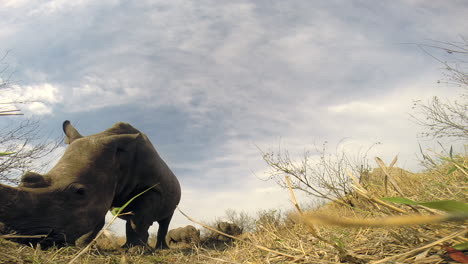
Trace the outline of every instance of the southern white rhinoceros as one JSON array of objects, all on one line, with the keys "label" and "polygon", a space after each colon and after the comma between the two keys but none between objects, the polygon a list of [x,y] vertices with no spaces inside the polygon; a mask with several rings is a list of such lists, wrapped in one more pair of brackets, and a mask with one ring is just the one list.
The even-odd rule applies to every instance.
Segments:
[{"label": "southern white rhinoceros", "polygon": [[0,184],[0,233],[14,232],[19,235],[47,235],[39,240],[29,238],[18,240],[25,243],[39,242],[45,245],[84,244],[90,242],[103,227],[106,213],[110,208],[123,206],[128,200],[152,186],[157,186],[138,197],[124,211],[133,213],[120,217],[126,220],[126,246],[145,245],[148,239],[148,229],[155,220],[159,223],[156,248],[168,248],[165,239],[173,213],[180,200],[181,192],[178,180],[166,164],[160,157],[147,136],[128,124],[120,122],[100,133],[84,137],[66,120],[62,126],[66,136],[66,143],[70,144],[62,157],[52,169],[44,175],[28,172],[23,175],[20,186],[12,187]]},{"label": "southern white rhinoceros", "polygon": [[[233,223],[225,222],[219,222],[217,225],[217,229],[229,235],[236,236],[242,234],[242,229],[237,225]],[[232,239],[230,238],[220,234],[217,234],[216,236],[219,241],[228,241]]]},{"label": "southern white rhinoceros", "polygon": [[200,230],[196,229],[195,227],[191,225],[186,225],[188,226],[176,228],[169,231],[166,237],[166,242],[169,246],[174,245],[182,244],[183,243],[187,244],[194,243],[199,243],[200,241]]}]

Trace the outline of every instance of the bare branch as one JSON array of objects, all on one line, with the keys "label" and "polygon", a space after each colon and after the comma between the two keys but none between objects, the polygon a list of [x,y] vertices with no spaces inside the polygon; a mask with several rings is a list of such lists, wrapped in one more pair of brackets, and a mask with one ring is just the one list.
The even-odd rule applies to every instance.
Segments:
[{"label": "bare branch", "polygon": [[456,101],[452,102],[442,102],[438,97],[434,97],[427,104],[420,101],[415,101],[413,108],[417,113],[411,116],[415,122],[426,129],[426,131],[420,135],[426,137],[439,138],[448,137],[464,139],[468,138],[468,106],[467,102],[460,102]]},{"label": "bare branch", "polygon": [[1,128],[0,129],[0,152],[11,152],[12,154],[0,158],[0,181],[13,184],[17,184],[19,178],[24,171],[30,170],[41,171],[45,164],[53,157],[47,158],[46,157],[59,147],[60,141],[58,140],[44,141],[42,138],[40,126],[38,121],[26,120],[21,122]]},{"label": "bare branch", "polygon": [[353,158],[342,150],[337,149],[335,153],[328,153],[326,143],[324,143],[321,148],[316,147],[316,155],[311,156],[309,152],[305,152],[301,161],[293,161],[290,157],[288,151],[268,152],[262,152],[262,157],[271,170],[268,175],[268,179],[276,181],[282,188],[289,188],[284,176],[288,176],[291,180],[290,188],[299,190],[311,196],[331,201],[338,201],[353,206],[350,195],[352,191],[351,181],[347,175],[346,171],[350,170],[359,175],[367,175],[370,170],[368,163],[367,154],[371,148]]},{"label": "bare branch", "polygon": [[[449,138],[464,139],[468,138],[468,57],[468,44],[467,40],[462,38],[462,42],[454,42],[432,41],[436,44],[422,44],[418,46],[430,56],[438,61],[444,66],[443,71],[444,80],[439,82],[463,88],[462,92],[457,100],[451,101],[444,101],[435,96],[428,102],[423,102],[419,100],[414,101],[413,109],[416,113],[410,115],[415,122],[427,130],[421,134],[422,137],[435,138]],[[437,51],[443,51],[449,57],[445,58],[441,58],[426,50],[426,48],[431,48]]]},{"label": "bare branch", "polygon": [[[5,58],[7,57],[9,52],[6,52],[0,59],[0,90],[5,90],[10,89],[12,84],[11,81],[11,76],[13,75],[13,71],[9,71],[10,66],[8,63],[4,62]],[[15,105],[15,104],[19,102],[9,101],[8,102],[4,102],[0,103],[0,105],[5,105],[7,109],[1,109],[0,107],[0,116],[22,115],[22,114],[19,109],[17,109]]]}]

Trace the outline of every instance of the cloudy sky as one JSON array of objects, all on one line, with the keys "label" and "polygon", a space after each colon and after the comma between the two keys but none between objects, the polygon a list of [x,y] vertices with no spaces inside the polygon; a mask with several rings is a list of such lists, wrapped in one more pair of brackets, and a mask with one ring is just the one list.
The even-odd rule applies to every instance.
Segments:
[{"label": "cloudy sky", "polygon": [[[274,183],[261,181],[267,170],[259,150],[277,150],[279,146],[297,157],[326,141],[333,150],[342,139],[349,152],[361,150],[376,142],[382,143],[373,149],[373,155],[378,155],[388,162],[398,153],[400,168],[418,169],[418,141],[425,146],[432,144],[416,138],[420,129],[409,119],[413,100],[426,100],[435,95],[451,99],[459,93],[456,89],[436,82],[442,77],[441,64],[421,50],[417,44],[432,44],[436,41],[458,41],[467,36],[466,18],[468,1],[426,1],[412,0],[378,1],[241,0],[157,1],[82,0],[78,1],[58,0],[0,0],[0,54],[8,54],[1,64],[6,65],[14,83],[14,96],[4,91],[2,100],[15,99],[38,101],[18,106],[26,115],[41,119],[42,126],[60,133],[63,120],[69,119],[84,135],[100,132],[118,121],[126,121],[147,134],[163,157],[179,178],[183,189],[181,208],[194,218],[207,221],[223,216],[227,208],[254,213],[260,209],[287,208],[290,204],[287,192],[278,188]],[[172,227],[188,223],[181,214],[176,213]],[[436,56],[437,50],[428,50]]]}]

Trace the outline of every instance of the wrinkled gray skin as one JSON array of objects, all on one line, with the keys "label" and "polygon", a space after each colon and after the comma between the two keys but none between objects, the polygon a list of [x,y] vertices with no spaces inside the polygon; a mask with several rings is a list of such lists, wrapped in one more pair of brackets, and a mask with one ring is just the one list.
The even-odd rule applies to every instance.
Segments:
[{"label": "wrinkled gray skin", "polygon": [[200,240],[200,230],[196,229],[195,227],[191,225],[186,225],[188,226],[176,228],[169,231],[166,237],[166,242],[168,245],[182,243],[198,243]]},{"label": "wrinkled gray skin", "polygon": [[48,235],[39,241],[32,239],[25,239],[18,241],[23,243],[38,242],[45,246],[71,244],[83,245],[89,243],[104,225],[105,215],[110,208],[123,206],[130,199],[153,185],[158,185],[136,199],[126,208],[126,212],[132,211],[134,214],[122,216],[126,223],[126,246],[146,245],[148,238],[148,229],[155,220],[159,223],[156,248],[168,248],[165,239],[170,221],[181,196],[179,181],[160,157],[147,137],[129,124],[120,122],[101,133],[84,137],[71,125],[69,121],[65,121],[62,126],[66,136],[66,143],[70,144],[63,156],[49,172],[43,175],[32,172],[28,172],[24,174],[18,187],[12,187],[0,184],[0,226],[4,226],[0,232],[15,232],[21,235]]},{"label": "wrinkled gray skin", "polygon": [[[217,229],[229,235],[236,236],[242,234],[242,229],[237,226],[236,224],[225,222],[219,222],[217,226]],[[230,238],[220,234],[219,235],[217,238],[218,240],[223,241],[228,241],[231,239]]]}]

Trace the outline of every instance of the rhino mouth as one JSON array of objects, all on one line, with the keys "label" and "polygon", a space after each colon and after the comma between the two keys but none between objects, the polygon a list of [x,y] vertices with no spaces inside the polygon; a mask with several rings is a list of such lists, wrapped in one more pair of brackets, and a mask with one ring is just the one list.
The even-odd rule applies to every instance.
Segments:
[{"label": "rhino mouth", "polygon": [[10,239],[17,242],[23,244],[34,244],[32,245],[40,244],[44,248],[48,248],[54,246],[62,246],[67,244],[67,240],[65,234],[61,232],[57,232],[53,229],[43,227],[45,228],[38,228],[33,231],[29,232],[25,231],[10,233],[11,234],[6,236]]},{"label": "rhino mouth", "polygon": [[3,233],[7,236],[14,238],[45,238],[50,236],[54,234],[54,230],[52,228],[48,227],[30,227],[26,229],[26,228],[11,227],[7,227],[2,233]]},{"label": "rhino mouth", "polygon": [[35,227],[34,228],[30,227],[26,229],[16,228],[7,228],[4,236],[10,239],[23,244],[40,244],[44,247],[49,247],[55,245],[63,245],[67,243],[66,237],[63,232],[58,232],[50,227],[44,227]]}]

